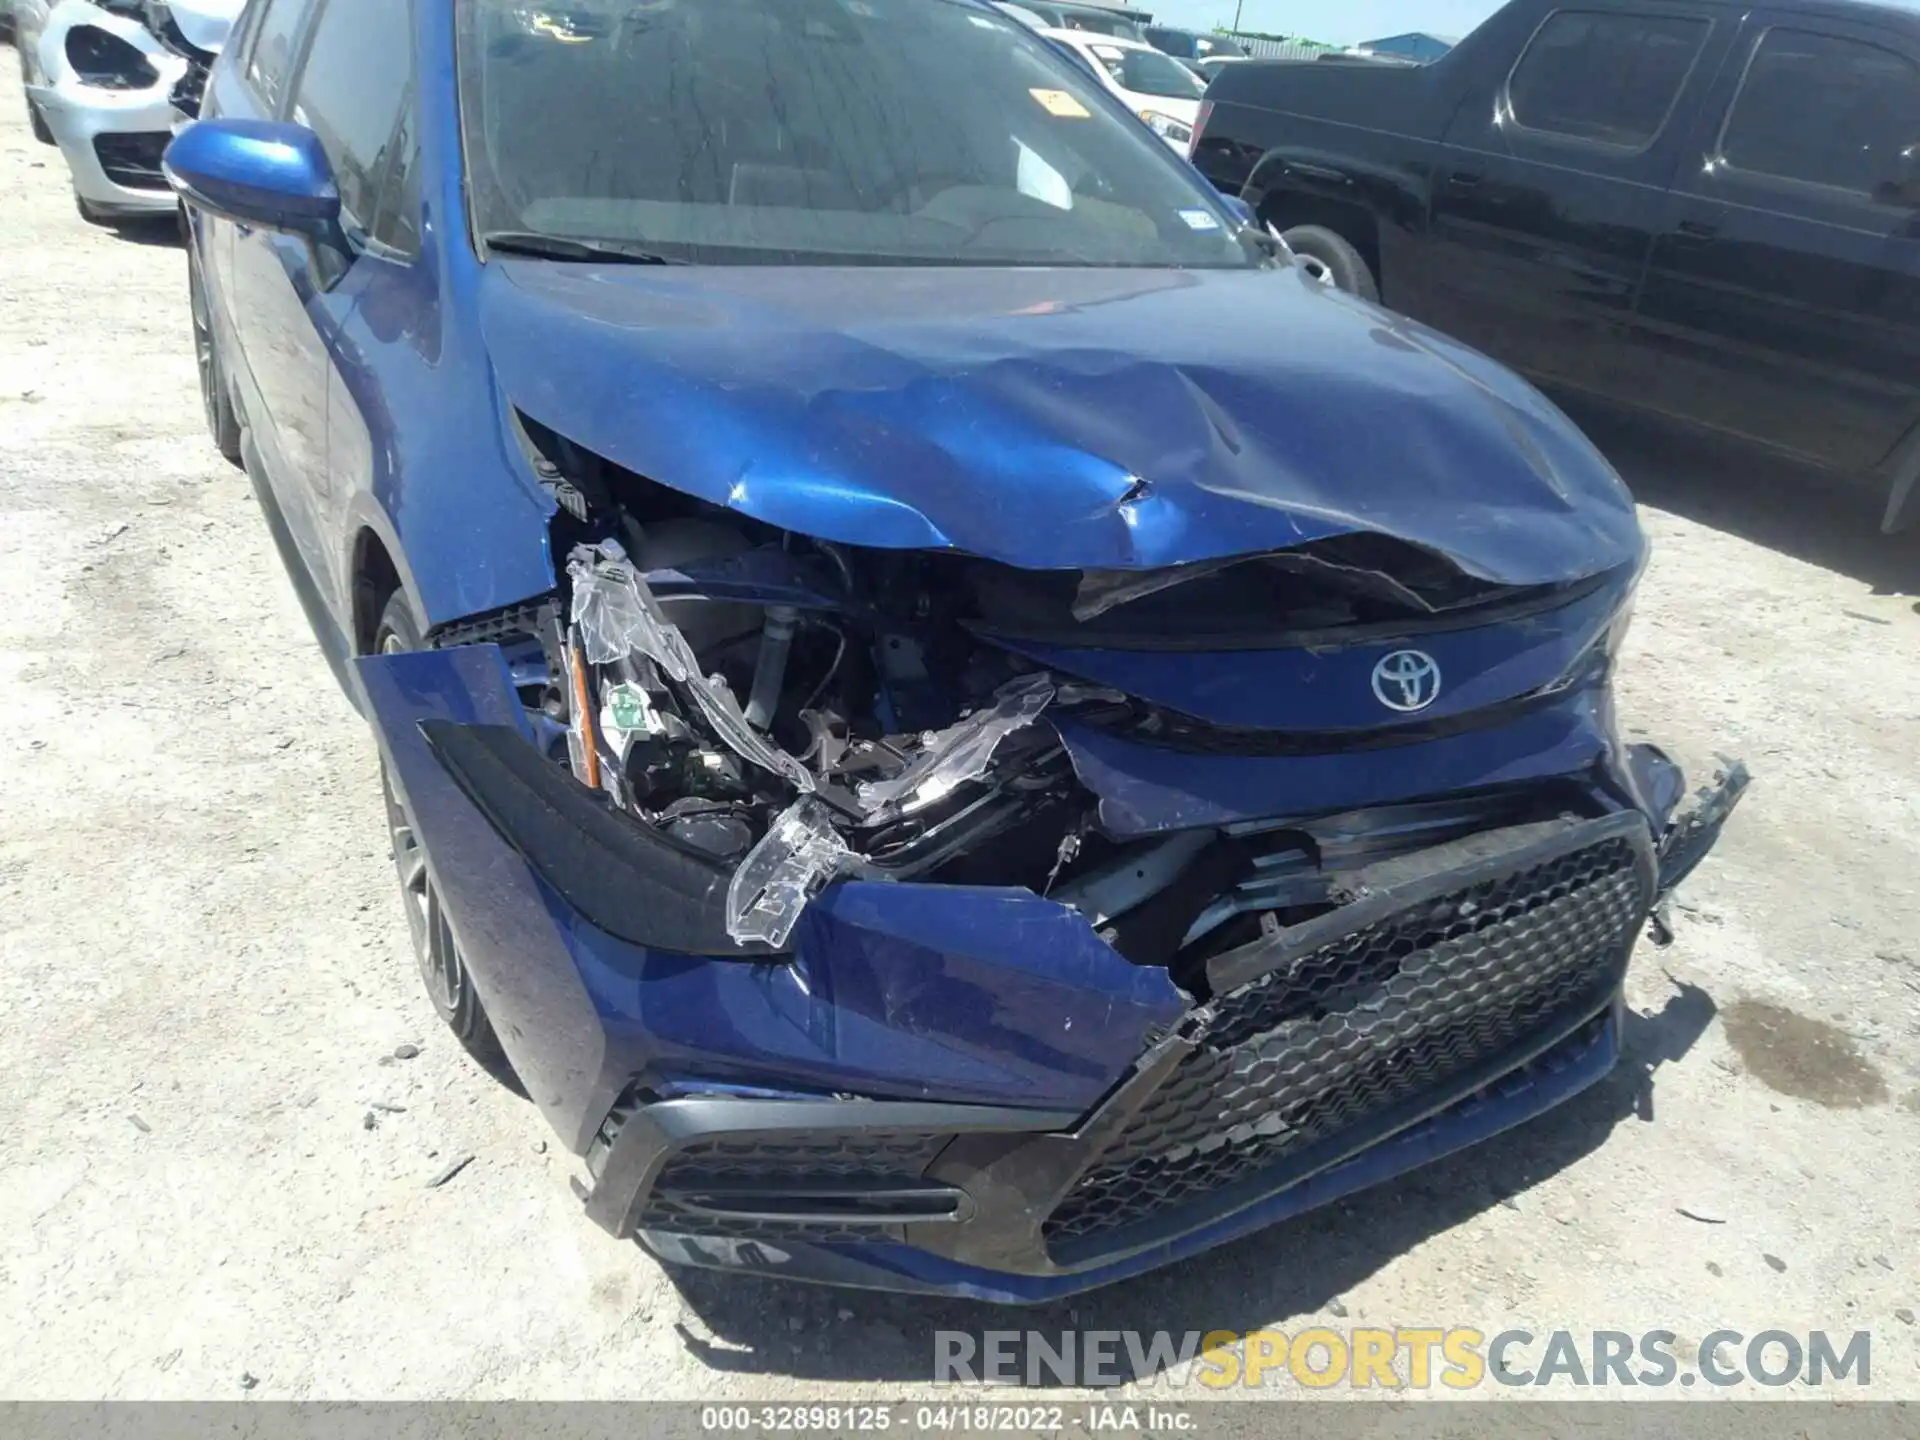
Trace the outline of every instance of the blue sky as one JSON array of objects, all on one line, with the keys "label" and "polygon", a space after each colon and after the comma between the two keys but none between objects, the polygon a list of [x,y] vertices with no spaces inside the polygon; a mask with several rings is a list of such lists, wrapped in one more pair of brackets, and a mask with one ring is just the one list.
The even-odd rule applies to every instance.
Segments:
[{"label": "blue sky", "polygon": [[[1462,36],[1499,7],[1500,0],[1243,0],[1241,28],[1248,31],[1297,35],[1342,45],[1412,30],[1447,35]],[[1236,0],[1130,0],[1166,24],[1202,30],[1233,22]]]}]

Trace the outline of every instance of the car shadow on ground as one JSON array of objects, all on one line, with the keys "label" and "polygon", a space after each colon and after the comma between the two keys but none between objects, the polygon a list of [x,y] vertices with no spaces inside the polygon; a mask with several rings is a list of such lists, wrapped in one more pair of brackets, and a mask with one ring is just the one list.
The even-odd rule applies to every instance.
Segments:
[{"label": "car shadow on ground", "polygon": [[[931,1383],[937,1331],[1037,1330],[1056,1340],[1064,1330],[1106,1330],[1184,1333],[1283,1327],[1296,1317],[1314,1314],[1412,1248],[1501,1204],[1519,1212],[1517,1223],[1542,1227],[1562,1223],[1528,1195],[1532,1187],[1593,1153],[1623,1120],[1652,1121],[1657,1070],[1685,1055],[1709,1026],[1717,1008],[1705,990],[1679,982],[1658,1012],[1627,1014],[1622,1062],[1608,1078],[1548,1115],[1407,1176],[1164,1271],[1040,1307],[1018,1308],[841,1290],[682,1269],[667,1272],[712,1338],[677,1327],[689,1352],[712,1369],[830,1381]],[[1433,1251],[1433,1268],[1464,1275],[1457,1292],[1464,1308],[1485,1296],[1511,1307],[1516,1294],[1488,1289],[1445,1247]],[[1117,1364],[1123,1373],[1129,1364],[1122,1345]]]},{"label": "car shadow on ground", "polygon": [[105,225],[118,240],[131,244],[161,248],[182,248],[183,238],[177,213],[170,212],[163,215],[118,217]]},{"label": "car shadow on ground", "polygon": [[1764,452],[1561,395],[1560,402],[1616,466],[1640,502],[1859,581],[1875,595],[1920,596],[1920,526],[1890,537],[1879,530],[1887,495],[1882,487],[1851,482]]}]

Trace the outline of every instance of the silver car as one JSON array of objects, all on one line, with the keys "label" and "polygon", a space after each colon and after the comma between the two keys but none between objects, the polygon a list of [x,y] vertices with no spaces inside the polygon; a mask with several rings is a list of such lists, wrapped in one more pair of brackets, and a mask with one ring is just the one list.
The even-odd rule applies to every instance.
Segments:
[{"label": "silver car", "polygon": [[34,136],[59,147],[71,172],[77,207],[84,218],[101,224],[132,216],[172,213],[177,204],[161,173],[160,158],[177,123],[192,114],[206,69],[225,41],[243,0],[13,0],[15,38]]}]

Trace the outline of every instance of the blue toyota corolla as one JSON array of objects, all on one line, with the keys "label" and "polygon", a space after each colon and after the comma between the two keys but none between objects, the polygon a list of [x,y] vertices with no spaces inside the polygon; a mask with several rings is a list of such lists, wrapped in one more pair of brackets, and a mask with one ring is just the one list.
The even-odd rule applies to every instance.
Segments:
[{"label": "blue toyota corolla", "polygon": [[1646,550],[1629,496],[1601,456],[1535,391],[1447,338],[1315,283],[1089,76],[1024,27],[971,0],[253,0],[166,166],[191,215],[191,292],[207,418],[220,449],[246,466],[319,638],[379,738],[402,887],[429,995],[464,1044],[528,1093],[591,1172],[590,1216],[671,1262],[1018,1302],[1051,1298],[1188,1256],[1483,1138],[1566,1100],[1616,1061],[1623,976],[1637,937],[1714,841],[1746,782],[1736,765],[1693,800],[1662,753],[1617,739],[1608,686]]}]

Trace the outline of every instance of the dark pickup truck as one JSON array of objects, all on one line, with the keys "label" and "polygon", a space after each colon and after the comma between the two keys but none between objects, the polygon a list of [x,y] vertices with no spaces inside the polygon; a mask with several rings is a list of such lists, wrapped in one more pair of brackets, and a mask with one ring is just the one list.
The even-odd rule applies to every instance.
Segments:
[{"label": "dark pickup truck", "polygon": [[1888,531],[1920,518],[1920,11],[1852,0],[1795,0],[1760,6],[1711,0],[1515,0],[1443,58],[1423,67],[1252,62],[1227,67],[1210,86],[1192,158],[1220,189],[1240,195],[1326,278],[1462,339],[1538,379],[1740,437],[1882,486]]}]

